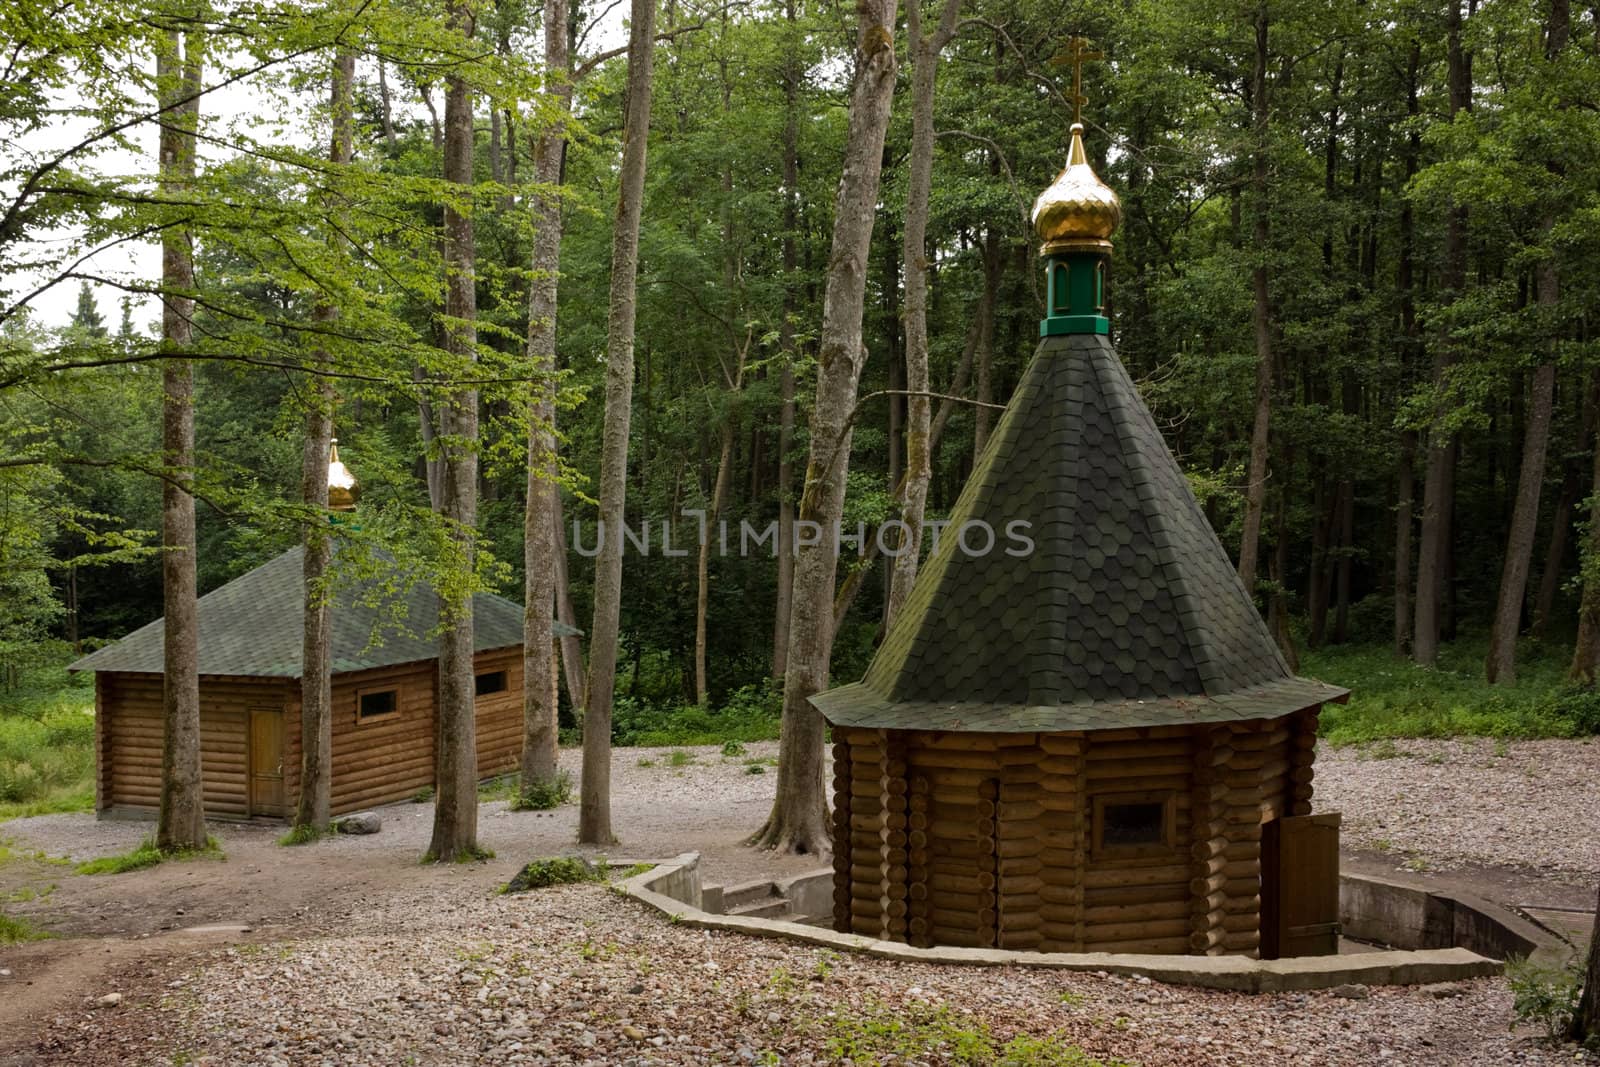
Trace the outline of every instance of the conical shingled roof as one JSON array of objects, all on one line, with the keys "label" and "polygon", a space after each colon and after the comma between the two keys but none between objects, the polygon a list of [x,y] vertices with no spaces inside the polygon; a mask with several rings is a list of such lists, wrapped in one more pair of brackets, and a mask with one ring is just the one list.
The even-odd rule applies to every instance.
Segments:
[{"label": "conical shingled roof", "polygon": [[[1104,335],[1080,333],[1044,338],[964,490],[936,548],[862,682],[814,696],[812,702],[834,725],[925,730],[1063,731],[1275,717],[1346,696],[1347,690],[1292,676],[1124,367]],[[995,533],[994,549],[981,553],[986,537],[975,528],[964,547],[958,533],[968,521],[982,521]],[[1012,522],[1035,543],[1031,554],[1006,535]]]}]

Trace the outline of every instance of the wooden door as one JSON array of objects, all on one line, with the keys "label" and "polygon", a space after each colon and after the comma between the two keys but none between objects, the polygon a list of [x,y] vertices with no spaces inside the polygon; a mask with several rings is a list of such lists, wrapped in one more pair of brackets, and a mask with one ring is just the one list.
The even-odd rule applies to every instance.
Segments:
[{"label": "wooden door", "polygon": [[251,708],[249,714],[249,813],[253,816],[281,816],[285,815],[284,804],[283,745],[283,716],[280,709]]},{"label": "wooden door", "polygon": [[1312,815],[1281,817],[1263,825],[1262,856],[1262,903],[1260,954],[1263,959],[1337,954],[1339,937],[1339,831],[1341,816],[1337,812]]}]

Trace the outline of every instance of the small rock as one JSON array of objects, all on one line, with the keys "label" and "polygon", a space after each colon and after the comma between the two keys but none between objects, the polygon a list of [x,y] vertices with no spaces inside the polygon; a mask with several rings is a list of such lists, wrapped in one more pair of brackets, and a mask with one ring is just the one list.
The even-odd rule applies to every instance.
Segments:
[{"label": "small rock", "polygon": [[1355,983],[1346,983],[1333,988],[1329,991],[1333,996],[1345,999],[1362,1000],[1369,998],[1369,990],[1366,985]]},{"label": "small rock", "polygon": [[96,1002],[96,1006],[102,1008],[112,1008],[121,1004],[124,995],[119,992],[112,992],[99,997]]},{"label": "small rock", "polygon": [[1442,982],[1422,985],[1418,990],[1436,999],[1441,999],[1457,997],[1464,995],[1465,991],[1464,987],[1458,983],[1450,982]]},{"label": "small rock", "polygon": [[381,830],[381,820],[376,812],[368,811],[361,811],[338,817],[334,821],[334,829],[339,833],[358,835],[376,834]]},{"label": "small rock", "polygon": [[634,983],[627,988],[627,993],[636,995],[644,992],[645,986],[641,983]]},{"label": "small rock", "polygon": [[622,1033],[631,1040],[638,1041],[644,1040],[646,1036],[644,1032],[631,1025],[625,1025],[621,1027]]}]

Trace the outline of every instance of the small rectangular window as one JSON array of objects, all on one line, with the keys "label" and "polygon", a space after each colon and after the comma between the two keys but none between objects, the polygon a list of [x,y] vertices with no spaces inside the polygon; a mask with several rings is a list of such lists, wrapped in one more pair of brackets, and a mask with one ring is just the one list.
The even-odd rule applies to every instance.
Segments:
[{"label": "small rectangular window", "polygon": [[508,687],[506,670],[499,670],[490,672],[478,673],[475,677],[475,696],[480,697],[505,692]]},{"label": "small rectangular window", "polygon": [[398,689],[390,689],[362,691],[358,695],[357,711],[359,720],[367,720],[397,714],[399,709],[398,698]]},{"label": "small rectangular window", "polygon": [[1129,858],[1164,854],[1175,847],[1175,814],[1172,793],[1145,793],[1141,794],[1116,794],[1095,797],[1093,803],[1093,836],[1092,849],[1095,854]]}]

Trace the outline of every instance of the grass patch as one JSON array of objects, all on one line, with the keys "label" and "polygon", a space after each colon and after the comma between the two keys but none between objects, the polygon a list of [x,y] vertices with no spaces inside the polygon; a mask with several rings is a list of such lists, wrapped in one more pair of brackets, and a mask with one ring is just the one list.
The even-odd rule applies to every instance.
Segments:
[{"label": "grass patch", "polygon": [[6,944],[45,939],[51,936],[48,932],[39,929],[25,920],[0,913],[0,944]]},{"label": "grass patch", "polygon": [[410,799],[413,804],[423,804],[432,800],[435,792],[433,786],[423,786],[414,792]]},{"label": "grass patch", "polygon": [[312,844],[326,836],[332,836],[333,832],[332,826],[327,830],[321,830],[310,824],[299,824],[294,826],[286,833],[277,839],[277,845],[289,847]]},{"label": "grass patch", "polygon": [[594,862],[579,856],[564,856],[537,859],[525,865],[502,889],[502,893],[516,893],[558,885],[603,882],[607,880],[608,867],[604,861]]},{"label": "grass patch", "polygon": [[520,790],[511,805],[514,811],[537,811],[552,810],[570,802],[573,794],[573,783],[571,774],[562,769],[551,781],[530,783]]},{"label": "grass patch", "polygon": [[91,809],[93,805],[94,733],[93,691],[81,684],[65,682],[56,690],[30,690],[9,694],[0,705],[0,821],[29,816]]},{"label": "grass patch", "polygon": [[1490,686],[1483,678],[1486,639],[1466,637],[1441,650],[1438,668],[1424,668],[1394,657],[1386,646],[1335,646],[1304,653],[1301,672],[1353,690],[1348,704],[1323,706],[1320,735],[1337,745],[1407,738],[1490,737],[1503,739],[1576,738],[1600,734],[1600,692],[1570,686],[1565,677],[1571,649],[1524,640],[1519,647],[1518,682],[1511,686]]},{"label": "grass patch", "polygon": [[78,864],[75,868],[77,873],[87,875],[118,874],[149,868],[168,861],[202,858],[222,858],[222,851],[215,837],[208,837],[205,848],[164,851],[158,848],[153,838],[147,838],[134,849],[127,853],[95,859]]},{"label": "grass patch", "polygon": [[880,1002],[870,1002],[859,1009],[844,1009],[822,1020],[830,1059],[845,1059],[859,1066],[929,1060],[976,1067],[1127,1067],[1122,1061],[1099,1060],[1055,1032],[1039,1036],[1023,1033],[1003,1040],[987,1023],[943,1005],[937,1006],[913,1003],[893,1008]]},{"label": "grass patch", "polygon": [[676,768],[693,765],[697,763],[695,754],[687,751],[679,750],[673,750],[667,754],[667,765]]}]

